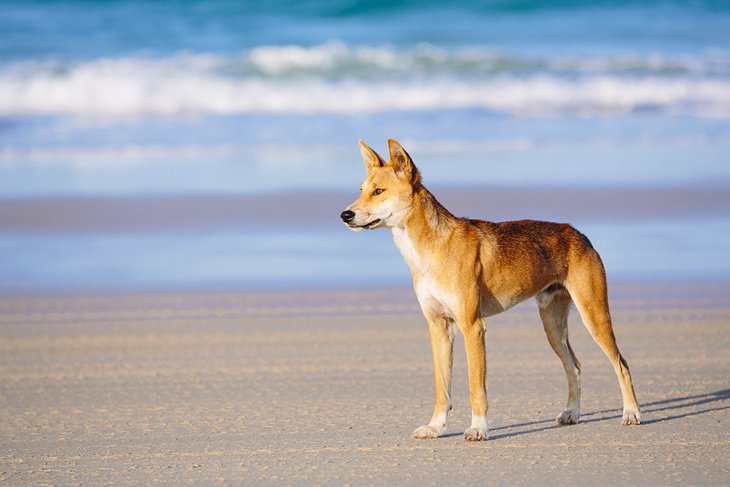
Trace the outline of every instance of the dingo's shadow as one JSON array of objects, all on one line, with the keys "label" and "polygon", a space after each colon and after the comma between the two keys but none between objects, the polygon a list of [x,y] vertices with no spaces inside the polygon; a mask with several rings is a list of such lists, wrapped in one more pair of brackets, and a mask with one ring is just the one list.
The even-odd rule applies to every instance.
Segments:
[{"label": "dingo's shadow", "polygon": [[[720,391],[667,399],[641,404],[643,418],[642,424],[647,425],[703,414],[710,412],[730,409],[730,405],[723,405],[724,402],[730,400],[730,389],[725,389]],[[490,435],[490,440],[508,438],[563,427],[557,424],[554,419],[549,419],[501,426],[490,428],[490,432],[505,430],[510,430],[514,428],[529,428],[518,431],[508,432],[502,434]],[[614,420],[622,418],[622,409],[616,408],[583,413],[578,424]],[[678,410],[677,414],[656,418],[651,417],[652,413],[671,410]],[[681,412],[681,410],[710,404],[714,404],[712,407]],[[449,433],[446,437],[460,436],[460,433]]]}]

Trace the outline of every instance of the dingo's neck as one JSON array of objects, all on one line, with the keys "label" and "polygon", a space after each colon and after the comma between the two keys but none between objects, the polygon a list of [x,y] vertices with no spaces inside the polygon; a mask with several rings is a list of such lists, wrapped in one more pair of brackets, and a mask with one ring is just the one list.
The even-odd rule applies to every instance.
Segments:
[{"label": "dingo's neck", "polygon": [[409,266],[413,272],[423,272],[422,263],[429,253],[450,235],[456,222],[456,218],[445,208],[437,200],[425,187],[420,185],[414,190],[413,203],[410,212],[404,217],[402,225],[391,229],[394,241]]}]

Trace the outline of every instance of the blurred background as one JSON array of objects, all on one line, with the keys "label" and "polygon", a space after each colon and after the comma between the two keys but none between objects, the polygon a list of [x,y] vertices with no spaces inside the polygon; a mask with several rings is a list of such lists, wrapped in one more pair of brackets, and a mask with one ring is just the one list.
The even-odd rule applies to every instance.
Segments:
[{"label": "blurred background", "polygon": [[356,141],[361,138],[383,154],[389,137],[397,138],[412,155],[429,187],[454,213],[487,219],[540,218],[570,222],[587,234],[604,257],[610,280],[727,280],[730,273],[730,3],[722,1],[347,1],[255,2],[228,0],[22,1],[0,3],[0,293],[206,289],[279,289],[409,285],[409,273],[386,231],[353,233],[340,224],[338,214],[356,197],[364,171]]}]

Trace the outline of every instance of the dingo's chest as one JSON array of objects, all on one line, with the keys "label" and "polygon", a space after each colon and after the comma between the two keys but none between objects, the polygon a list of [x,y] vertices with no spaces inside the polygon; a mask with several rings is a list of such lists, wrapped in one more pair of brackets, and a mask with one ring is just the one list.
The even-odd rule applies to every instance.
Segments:
[{"label": "dingo's chest", "polygon": [[392,228],[394,241],[412,272],[414,280],[414,288],[420,304],[425,311],[451,319],[455,318],[453,310],[457,304],[455,294],[444,288],[434,274],[429,261],[425,261],[416,248],[413,242],[405,230],[400,228]]}]

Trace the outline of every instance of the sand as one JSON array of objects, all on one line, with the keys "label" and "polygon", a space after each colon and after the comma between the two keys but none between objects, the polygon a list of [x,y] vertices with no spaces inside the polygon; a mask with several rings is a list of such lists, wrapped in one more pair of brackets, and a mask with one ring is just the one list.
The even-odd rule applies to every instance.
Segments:
[{"label": "sand", "polygon": [[319,485],[457,485],[468,484],[545,485],[606,485],[729,484],[730,472],[730,286],[687,284],[669,286],[618,284],[610,288],[618,342],[631,367],[645,423],[638,427],[620,426],[620,394],[612,369],[574,314],[571,318],[571,340],[583,367],[583,415],[578,425],[560,428],[553,422],[564,403],[568,390],[560,363],[549,348],[532,302],[488,321],[489,442],[465,443],[461,437],[470,420],[463,342],[457,337],[450,435],[436,440],[412,440],[411,431],[430,418],[432,403],[432,369],[426,328],[409,289],[329,292],[174,294],[0,298],[0,485],[188,485]]}]

